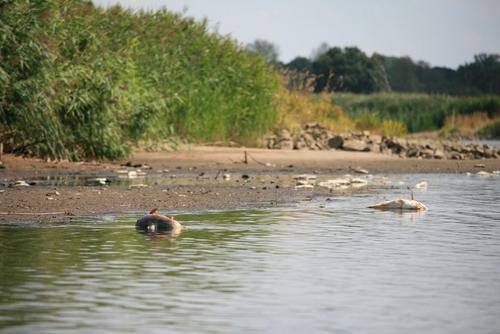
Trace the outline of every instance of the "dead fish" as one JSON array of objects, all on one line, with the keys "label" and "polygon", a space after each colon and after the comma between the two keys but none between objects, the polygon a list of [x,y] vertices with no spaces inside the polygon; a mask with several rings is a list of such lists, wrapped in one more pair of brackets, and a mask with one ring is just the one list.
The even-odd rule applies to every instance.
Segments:
[{"label": "dead fish", "polygon": [[428,183],[425,181],[421,182],[420,182],[415,185],[415,188],[420,189],[426,189],[428,187]]},{"label": "dead fish", "polygon": [[405,210],[420,211],[424,211],[428,209],[424,204],[420,202],[415,200],[403,199],[395,199],[392,200],[381,202],[369,207],[369,208],[373,208],[383,210]]},{"label": "dead fish", "polygon": [[159,209],[155,208],[150,211],[150,213],[136,221],[136,228],[140,230],[144,230],[153,232],[158,231],[178,231],[180,232],[183,228],[183,226],[171,216],[166,216],[158,214],[158,210]]},{"label": "dead fish", "polygon": [[353,171],[360,174],[368,174],[369,172],[365,169],[362,168],[358,166],[359,167],[350,167],[352,166],[348,167]]}]

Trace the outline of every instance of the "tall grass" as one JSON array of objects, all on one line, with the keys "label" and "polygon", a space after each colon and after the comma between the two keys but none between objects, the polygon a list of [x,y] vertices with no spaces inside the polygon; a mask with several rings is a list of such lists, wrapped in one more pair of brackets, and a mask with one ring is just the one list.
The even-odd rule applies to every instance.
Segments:
[{"label": "tall grass", "polygon": [[61,159],[119,158],[128,154],[132,146],[140,140],[159,140],[182,136],[192,141],[225,140],[252,143],[275,124],[277,107],[275,98],[279,83],[278,75],[260,59],[251,55],[230,38],[209,30],[206,21],[198,21],[164,10],[153,12],[134,12],[117,7],[106,9],[94,7],[90,2],[75,0],[20,0],[0,2],[0,139],[11,152]]},{"label": "tall grass", "polygon": [[335,94],[332,99],[332,103],[342,108],[356,122],[380,123],[384,120],[388,119],[401,122],[405,125],[409,132],[416,132],[437,130],[445,126],[446,119],[454,116],[472,114],[478,112],[483,112],[491,118],[500,113],[500,96],[466,97],[454,97],[442,95],[412,94],[385,94],[358,95],[360,94]]},{"label": "tall grass", "polygon": [[310,76],[308,72],[284,71],[281,74],[281,84],[277,100],[278,106],[278,110],[276,119],[275,130],[287,129],[294,133],[299,133],[306,123],[318,123],[335,132],[343,132],[353,128],[354,124],[346,115],[342,109],[331,103],[332,94],[324,92],[324,93],[313,94],[314,86],[314,77]]}]

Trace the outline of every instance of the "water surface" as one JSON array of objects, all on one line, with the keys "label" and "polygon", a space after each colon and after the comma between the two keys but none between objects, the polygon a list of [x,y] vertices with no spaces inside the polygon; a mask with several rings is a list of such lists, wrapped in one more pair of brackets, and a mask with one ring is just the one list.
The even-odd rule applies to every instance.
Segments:
[{"label": "water surface", "polygon": [[[23,227],[0,225],[0,333],[136,333],[140,332],[225,333],[259,332],[272,333],[498,333],[500,324],[500,177],[467,177],[463,175],[394,175],[390,178],[395,188],[358,193],[348,197],[336,196],[321,198],[292,207],[250,211],[211,212],[177,215],[189,228],[177,237],[137,233],[133,226],[138,215],[108,216],[67,224],[48,223]],[[431,209],[425,214],[374,211],[365,207],[380,200],[408,194],[406,187],[422,180],[429,181],[429,189],[415,191],[415,196]]]}]

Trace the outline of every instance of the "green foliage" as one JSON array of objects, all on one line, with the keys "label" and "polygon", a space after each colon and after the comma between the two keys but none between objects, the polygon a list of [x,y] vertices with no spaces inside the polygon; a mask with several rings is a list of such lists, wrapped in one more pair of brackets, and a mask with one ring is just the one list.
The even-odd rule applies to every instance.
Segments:
[{"label": "green foliage", "polygon": [[428,93],[467,96],[490,94],[500,94],[500,54],[479,54],[474,57],[474,62],[462,65],[456,70],[443,67],[431,67],[428,63],[421,61],[415,62],[409,56],[399,57],[384,56],[376,53],[369,57],[356,47],[344,48],[335,47],[331,48],[323,43],[310,59],[298,57],[285,65],[286,69],[311,72],[312,76],[317,78],[315,92],[329,91],[363,93],[382,92]]},{"label": "green foliage", "polygon": [[358,125],[362,125],[365,129],[375,128],[382,124],[383,120],[393,120],[398,121],[405,125],[409,132],[415,132],[437,130],[444,126],[445,118],[455,113],[456,115],[465,114],[471,114],[475,112],[486,112],[490,117],[494,117],[500,113],[500,97],[496,96],[470,97],[453,97],[441,95],[409,94],[385,94],[358,95],[356,94],[334,94],[332,102],[345,110],[349,116],[353,118]]},{"label": "green foliage", "polygon": [[500,94],[500,55],[496,54],[479,54],[474,57],[474,62],[469,64],[461,65],[458,69],[457,73],[461,81],[466,82],[481,92],[488,94]]},{"label": "green foliage", "polygon": [[313,73],[318,76],[316,82],[315,91],[318,92],[326,90],[331,91],[351,92],[360,93],[367,93],[379,90],[377,78],[377,68],[373,62],[362,51],[355,47],[341,48],[335,47],[329,49],[314,60],[312,64]]},{"label": "green foliage", "polygon": [[493,123],[484,127],[478,131],[478,135],[483,138],[490,139],[500,139],[500,120],[498,120]]},{"label": "green foliage", "polygon": [[381,124],[382,132],[383,134],[388,137],[401,137],[406,135],[407,133],[407,128],[405,124],[399,121],[388,119],[382,121],[382,126]]},{"label": "green foliage", "polygon": [[141,140],[162,140],[180,136],[194,141],[221,140],[252,142],[273,126],[275,119],[275,95],[278,88],[278,76],[259,58],[253,56],[230,39],[209,31],[206,21],[198,22],[164,10],[156,12],[133,12],[116,7],[108,9],[96,8],[89,2],[74,0],[22,0],[0,2],[0,140],[6,142],[7,150],[18,153],[63,159],[120,158],[129,153],[131,146]]}]

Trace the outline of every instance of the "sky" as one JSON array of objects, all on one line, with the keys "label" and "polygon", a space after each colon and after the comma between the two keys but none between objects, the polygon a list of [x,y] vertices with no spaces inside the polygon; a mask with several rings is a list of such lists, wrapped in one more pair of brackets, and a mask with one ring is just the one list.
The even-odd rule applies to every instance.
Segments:
[{"label": "sky", "polygon": [[309,57],[313,51],[322,43],[326,43],[330,46],[357,46],[369,55],[375,52],[392,56],[409,56],[415,60],[423,60],[434,66],[444,66],[454,68],[461,64],[473,61],[473,55],[480,53],[500,53],[500,1],[495,0],[306,0],[136,0],[92,0],[97,5],[107,6],[119,3],[123,6],[135,9],[157,9],[162,7],[200,19],[206,17],[212,28],[225,35],[230,35],[243,44],[251,43],[257,39],[265,39],[278,46],[281,61],[288,62],[297,56]]}]

